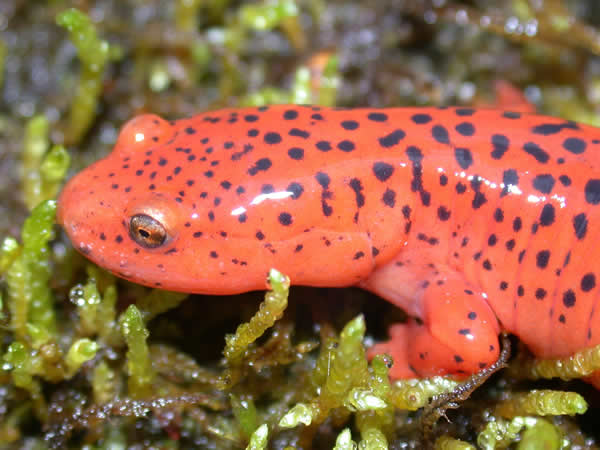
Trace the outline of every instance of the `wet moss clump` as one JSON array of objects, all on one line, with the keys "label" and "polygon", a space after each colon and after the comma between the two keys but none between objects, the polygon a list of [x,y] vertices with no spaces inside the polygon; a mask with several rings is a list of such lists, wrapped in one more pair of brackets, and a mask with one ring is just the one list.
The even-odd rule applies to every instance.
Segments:
[{"label": "wet moss clump", "polygon": [[597,125],[600,106],[598,56],[600,10],[596,1],[510,1],[382,2],[295,0],[247,2],[138,0],[81,2],[4,0],[0,9],[0,197],[0,307],[0,446],[8,448],[129,447],[208,448],[483,448],[591,448],[597,444],[597,430],[590,426],[597,408],[597,393],[589,384],[539,378],[582,379],[599,367],[595,348],[562,361],[533,362],[523,350],[499,372],[465,380],[442,378],[391,382],[386,374],[393,361],[383,354],[367,361],[365,344],[384,338],[388,324],[404,319],[394,306],[356,289],[288,288],[294,281],[272,270],[268,292],[221,298],[151,290],[116,279],[78,255],[54,222],[57,192],[65,179],[110,151],[120,126],[133,115],[149,111],[173,119],[220,107],[274,103],[312,103],[331,106],[493,105],[493,86],[499,79],[513,84],[542,112]]}]

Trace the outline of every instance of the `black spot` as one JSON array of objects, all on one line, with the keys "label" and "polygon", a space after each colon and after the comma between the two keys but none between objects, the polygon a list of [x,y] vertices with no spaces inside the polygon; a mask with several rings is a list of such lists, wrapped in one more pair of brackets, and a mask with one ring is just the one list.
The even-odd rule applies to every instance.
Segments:
[{"label": "black spot", "polygon": [[409,219],[410,219],[411,210],[410,206],[406,205],[405,204],[402,208],[402,213],[404,218],[408,220]]},{"label": "black spot", "polygon": [[262,158],[258,160],[257,160],[254,165],[249,169],[248,170],[248,174],[252,176],[256,175],[258,172],[263,171],[267,171],[272,165],[272,161],[268,158]]},{"label": "black spot", "polygon": [[286,120],[292,120],[297,118],[298,116],[298,112],[294,110],[286,110],[283,115],[283,118]]},{"label": "black spot", "polygon": [[433,126],[431,131],[432,133],[432,137],[438,142],[442,144],[448,144],[450,143],[449,136],[447,129],[443,126],[439,125],[434,125],[436,126]]},{"label": "black spot", "polygon": [[520,217],[516,217],[513,221],[513,231],[517,232],[521,230],[522,228],[522,220]]},{"label": "black spot", "polygon": [[545,204],[540,215],[540,225],[545,226],[549,226],[553,224],[555,220],[555,209],[553,205],[551,204]]},{"label": "black spot", "polygon": [[395,205],[396,192],[390,189],[387,189],[383,195],[382,199],[384,204],[389,207],[393,208]]},{"label": "black spot", "polygon": [[502,158],[504,154],[508,151],[510,143],[508,137],[502,134],[494,134],[491,139],[491,141],[493,148],[491,155],[492,158],[498,160]]},{"label": "black spot", "polygon": [[542,300],[546,297],[547,293],[547,292],[545,289],[541,288],[537,288],[535,292],[535,295],[536,299],[541,300]]},{"label": "black spot", "polygon": [[359,128],[359,123],[356,121],[352,120],[348,120],[346,121],[342,121],[341,124],[342,128],[343,128],[346,130],[354,130],[358,128]]},{"label": "black spot", "polygon": [[495,234],[491,234],[488,238],[488,245],[491,246],[495,246],[497,242],[497,238]]},{"label": "black spot", "polygon": [[504,290],[503,291],[507,289],[508,287],[508,283],[505,281],[501,281],[499,286],[500,290]]},{"label": "black spot", "polygon": [[230,141],[228,141],[224,143],[224,149],[230,149],[234,147],[234,142]]},{"label": "black spot", "polygon": [[271,184],[265,184],[261,186],[261,192],[262,194],[266,194],[273,193],[275,190],[274,186]]},{"label": "black spot", "polygon": [[489,271],[492,270],[492,266],[491,262],[487,259],[483,261],[482,265],[484,269]]},{"label": "black spot", "polygon": [[208,217],[211,222],[213,222],[215,218],[214,212],[213,211],[209,211],[208,213]]},{"label": "black spot", "polygon": [[448,178],[445,174],[441,174],[439,178],[440,184],[442,186],[446,186],[448,183]]},{"label": "black spot", "polygon": [[295,147],[288,149],[288,154],[291,159],[298,160],[302,160],[304,157],[304,150],[301,148]]},{"label": "black spot", "polygon": [[566,175],[561,175],[560,177],[559,175],[559,180],[563,186],[567,187],[571,185],[572,182],[570,178]]},{"label": "black spot", "polygon": [[580,240],[584,238],[586,234],[588,222],[587,217],[585,213],[581,213],[573,217],[573,225],[576,237]]},{"label": "black spot", "polygon": [[504,213],[502,209],[501,208],[497,208],[494,213],[494,220],[499,223],[503,222],[504,218]]},{"label": "black spot", "polygon": [[202,236],[203,234],[203,232],[197,231],[198,232],[194,232],[193,235],[194,238],[198,238]]},{"label": "black spot", "polygon": [[337,148],[345,152],[350,152],[354,150],[355,148],[355,144],[351,141],[347,140],[343,140],[338,143]]},{"label": "black spot", "polygon": [[463,358],[459,355],[454,355],[454,359],[456,363],[460,363],[464,362]]},{"label": "black spot", "polygon": [[440,206],[437,211],[438,218],[442,221],[446,221],[449,220],[451,213],[450,209],[449,211],[445,206]]},{"label": "black spot", "polygon": [[513,239],[511,239],[507,241],[505,245],[508,251],[512,251],[514,248],[516,244],[516,241]]},{"label": "black spot", "polygon": [[291,198],[293,199],[297,199],[301,196],[304,191],[303,187],[300,183],[292,182],[287,186],[286,191],[290,192],[292,193]]},{"label": "black spot", "polygon": [[569,289],[563,293],[563,303],[565,307],[570,308],[574,306],[576,302],[576,296],[573,290]]},{"label": "black spot", "polygon": [[550,251],[548,250],[542,250],[537,253],[536,258],[536,266],[541,269],[545,269],[547,267],[550,256]]},{"label": "black spot", "polygon": [[467,188],[466,185],[461,182],[458,182],[456,185],[456,191],[458,194],[462,194],[465,193]]},{"label": "black spot", "polygon": [[600,203],[600,179],[591,179],[586,183],[585,190],[585,198],[587,202],[591,204],[596,205]]},{"label": "black spot", "polygon": [[266,237],[265,236],[261,231],[257,231],[257,233],[255,235],[258,240],[262,240]]},{"label": "black spot", "polygon": [[473,255],[473,259],[477,261],[478,260],[481,258],[482,254],[482,252],[480,251],[478,252],[477,252]]},{"label": "black spot", "polygon": [[243,214],[238,215],[238,221],[241,223],[245,223],[247,219],[247,217],[246,213],[241,213]]},{"label": "black spot", "polygon": [[524,287],[521,285],[519,285],[517,291],[517,295],[520,297],[524,296]]},{"label": "black spot", "polygon": [[215,259],[218,258],[218,253],[215,251],[211,251],[209,255],[210,255],[210,257]]},{"label": "black spot", "polygon": [[519,177],[517,171],[513,169],[508,169],[503,172],[503,182],[504,186],[502,191],[500,195],[502,197],[508,195],[511,186],[517,186],[519,182]]},{"label": "black spot", "polygon": [[290,214],[286,212],[279,213],[278,220],[281,225],[287,226],[291,225],[293,221],[292,218],[291,214]]},{"label": "black spot", "polygon": [[549,135],[556,134],[565,129],[578,129],[577,125],[572,122],[569,122],[561,124],[542,124],[534,127],[532,130],[533,133],[543,135]]},{"label": "black spot", "polygon": [[571,251],[568,251],[566,255],[563,263],[563,267],[565,267],[569,264],[571,255]]},{"label": "black spot", "polygon": [[563,324],[566,322],[566,318],[565,318],[564,314],[560,314],[558,319],[560,323],[564,323]]},{"label": "black spot", "polygon": [[387,148],[392,147],[398,144],[406,135],[404,131],[400,129],[397,129],[383,137],[379,138],[379,142],[382,147]]},{"label": "black spot", "polygon": [[547,163],[549,159],[549,154],[539,146],[533,142],[526,142],[523,147],[524,151],[534,157],[538,162],[543,163]]},{"label": "black spot", "polygon": [[581,282],[581,287],[582,291],[587,292],[591,291],[596,285],[595,276],[593,273],[587,273],[582,277]]},{"label": "black spot", "polygon": [[458,334],[462,335],[464,335],[462,336],[471,334],[471,330],[467,328],[463,328],[458,330]]},{"label": "black spot", "polygon": [[505,118],[512,119],[517,119],[521,118],[521,113],[517,112],[510,111],[506,111],[501,115]]},{"label": "black spot", "polygon": [[355,193],[356,203],[358,208],[360,208],[364,206],[365,201],[365,197],[363,193],[362,192],[364,188],[363,187],[361,182],[358,178],[354,178],[350,180],[349,185],[351,188]]},{"label": "black spot", "polygon": [[269,132],[264,135],[264,139],[265,143],[272,145],[280,143],[282,139],[280,134],[276,132]]},{"label": "black spot", "polygon": [[460,167],[464,170],[468,169],[473,163],[472,155],[470,150],[466,148],[455,148],[455,156],[456,160]]},{"label": "black spot", "polygon": [[332,149],[331,144],[327,141],[325,141],[321,140],[323,141],[318,141],[316,144],[316,148],[319,150],[324,152],[329,151]]},{"label": "black spot", "polygon": [[311,134],[307,131],[298,129],[299,128],[292,128],[289,132],[288,134],[291,136],[299,137],[304,139],[308,139],[310,135]]},{"label": "black spot", "polygon": [[548,174],[543,174],[541,175],[537,175],[534,179],[532,184],[535,189],[542,193],[546,194],[550,194],[553,188],[555,183],[555,179],[552,175]]},{"label": "black spot", "polygon": [[256,115],[253,115],[249,114],[244,116],[244,120],[247,122],[254,122],[258,120],[260,118]]},{"label": "black spot", "polygon": [[473,320],[475,320],[477,317],[477,313],[472,311],[467,314],[468,319]]},{"label": "black spot", "polygon": [[238,186],[236,189],[236,193],[239,195],[243,194],[245,192],[245,188],[242,186]]},{"label": "black spot", "polygon": [[367,115],[368,120],[370,120],[376,122],[384,122],[388,120],[388,118],[387,114],[383,113],[372,112]]},{"label": "black spot", "polygon": [[394,167],[388,163],[382,162],[377,162],[373,164],[372,170],[375,176],[379,181],[384,182],[388,180],[392,175],[394,171]]},{"label": "black spot", "polygon": [[225,180],[220,183],[220,185],[221,187],[227,190],[229,190],[230,189],[232,185],[229,181]]},{"label": "black spot", "polygon": [[461,116],[470,116],[474,114],[475,112],[475,110],[471,108],[457,108],[455,111],[456,115]]},{"label": "black spot", "polygon": [[431,115],[427,114],[414,114],[411,118],[412,121],[416,124],[426,124],[432,121],[432,119]]},{"label": "black spot", "polygon": [[473,209],[477,209],[487,202],[487,200],[484,194],[480,192],[476,192],[473,199],[472,204]]},{"label": "black spot", "polygon": [[168,161],[164,158],[161,157],[158,162],[158,165],[163,166],[165,166],[166,165]]},{"label": "black spot", "polygon": [[587,146],[586,142],[581,139],[571,137],[564,140],[563,145],[562,143],[564,149],[574,154],[580,154],[585,151]]},{"label": "black spot", "polygon": [[121,243],[123,241],[123,237],[121,235],[117,235],[115,239],[116,244],[117,243]]},{"label": "black spot", "polygon": [[295,247],[294,252],[299,252],[303,249],[303,245],[301,244],[299,244]]},{"label": "black spot", "polygon": [[257,129],[250,129],[247,133],[248,136],[250,137],[254,137],[258,136],[259,132],[259,130]]},{"label": "black spot", "polygon": [[140,169],[141,170],[136,170],[135,174],[136,176],[140,176],[143,175],[144,171]]},{"label": "black spot", "polygon": [[316,120],[320,121],[324,120],[324,117],[319,113],[314,113],[316,114],[312,114],[311,117],[314,120]]},{"label": "black spot", "polygon": [[474,135],[475,131],[475,128],[473,124],[469,122],[463,122],[459,124],[455,127],[455,128],[458,133],[464,136],[470,136]]},{"label": "black spot", "polygon": [[360,251],[356,253],[355,254],[353,258],[355,260],[357,260],[365,256],[364,252]]},{"label": "black spot", "polygon": [[315,176],[316,179],[323,189],[328,189],[331,180],[329,176],[326,173],[322,172],[318,172]]}]

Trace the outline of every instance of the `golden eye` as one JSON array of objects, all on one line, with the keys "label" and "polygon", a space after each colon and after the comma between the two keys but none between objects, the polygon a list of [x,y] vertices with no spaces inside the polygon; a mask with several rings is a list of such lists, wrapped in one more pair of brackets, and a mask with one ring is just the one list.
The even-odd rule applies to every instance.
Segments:
[{"label": "golden eye", "polygon": [[155,248],[159,247],[165,243],[167,236],[167,232],[164,226],[158,221],[149,215],[143,214],[136,214],[130,218],[129,229],[130,236],[135,242],[144,247],[149,248]]}]

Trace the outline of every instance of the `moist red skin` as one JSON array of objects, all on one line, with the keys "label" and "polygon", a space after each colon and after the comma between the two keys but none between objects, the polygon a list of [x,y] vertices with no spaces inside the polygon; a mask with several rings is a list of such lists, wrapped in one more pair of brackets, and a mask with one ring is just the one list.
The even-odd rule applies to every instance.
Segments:
[{"label": "moist red skin", "polygon": [[[453,108],[337,109],[300,106],[273,106],[257,108],[219,110],[172,122],[150,115],[136,117],[125,126],[112,153],[72,178],[59,199],[59,219],[76,247],[89,258],[117,275],[148,286],[205,294],[230,294],[265,288],[266,273],[272,266],[289,275],[294,284],[318,286],[362,286],[406,310],[415,320],[390,327],[391,341],[376,345],[371,353],[386,351],[395,357],[391,375],[398,378],[444,374],[467,375],[498,359],[498,334],[502,329],[514,333],[540,358],[562,357],[600,343],[600,314],[594,314],[599,298],[600,259],[595,253],[600,230],[600,129],[551,117],[489,109]],[[164,244],[154,249],[142,247],[129,236],[129,217],[140,212],[154,217],[164,225],[168,236]]]}]

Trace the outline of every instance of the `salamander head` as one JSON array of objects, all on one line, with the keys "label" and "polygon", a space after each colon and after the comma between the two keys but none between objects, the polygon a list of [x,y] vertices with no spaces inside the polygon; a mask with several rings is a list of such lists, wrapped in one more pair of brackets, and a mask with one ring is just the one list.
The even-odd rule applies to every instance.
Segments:
[{"label": "salamander head", "polygon": [[[227,226],[210,219],[214,213],[208,211],[192,175],[195,169],[188,161],[189,153],[179,152],[183,140],[188,138],[177,126],[153,115],[135,117],[125,125],[112,152],[108,156],[80,172],[67,183],[59,198],[58,219],[76,248],[95,263],[119,276],[144,285],[179,291],[206,293],[228,293],[264,287],[263,274],[256,282],[249,276],[247,285],[240,287],[229,286],[226,276],[234,270],[223,262],[227,245],[239,246],[242,254],[247,241],[244,237],[238,242],[217,231]],[[201,190],[212,191],[214,187],[206,185]]]}]

